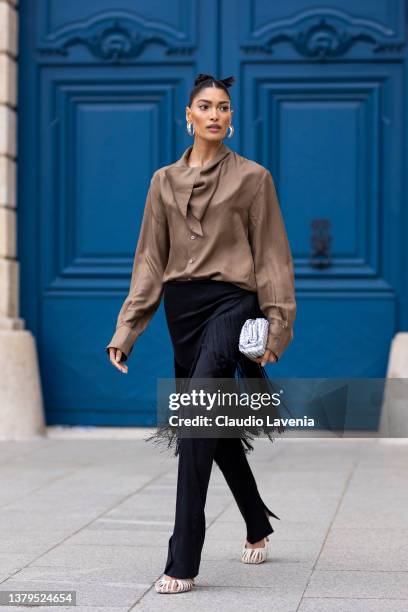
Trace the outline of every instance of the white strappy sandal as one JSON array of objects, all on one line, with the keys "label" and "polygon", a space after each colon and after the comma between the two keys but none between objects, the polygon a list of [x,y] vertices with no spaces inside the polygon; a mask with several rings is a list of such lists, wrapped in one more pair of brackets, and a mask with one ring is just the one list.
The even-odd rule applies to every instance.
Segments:
[{"label": "white strappy sandal", "polygon": [[163,574],[155,583],[155,589],[157,593],[163,593],[167,594],[172,593],[177,593],[189,591],[193,588],[194,584],[194,578],[183,579],[179,578],[165,578]]},{"label": "white strappy sandal", "polygon": [[262,563],[267,560],[268,552],[268,546],[267,542],[269,542],[269,537],[264,537],[264,546],[257,548],[246,548],[246,541],[244,544],[241,557],[241,562],[249,564],[257,564]]}]

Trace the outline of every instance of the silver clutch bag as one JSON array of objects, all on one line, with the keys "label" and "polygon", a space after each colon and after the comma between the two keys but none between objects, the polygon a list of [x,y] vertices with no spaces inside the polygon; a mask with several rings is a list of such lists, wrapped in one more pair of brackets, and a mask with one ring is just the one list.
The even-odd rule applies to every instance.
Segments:
[{"label": "silver clutch bag", "polygon": [[240,332],[239,345],[239,351],[248,357],[260,357],[265,353],[268,335],[269,325],[269,321],[265,318],[247,319],[244,324]]}]

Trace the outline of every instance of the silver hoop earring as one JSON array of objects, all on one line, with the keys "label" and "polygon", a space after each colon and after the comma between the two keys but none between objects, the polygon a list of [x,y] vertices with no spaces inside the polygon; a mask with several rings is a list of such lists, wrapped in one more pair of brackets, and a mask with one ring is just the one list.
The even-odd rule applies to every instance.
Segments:
[{"label": "silver hoop earring", "polygon": [[194,134],[194,126],[191,122],[187,122],[187,131],[190,136],[193,136]]},{"label": "silver hoop earring", "polygon": [[229,129],[230,131],[227,137],[230,138],[233,136],[234,132],[234,128],[231,124],[229,127]]}]

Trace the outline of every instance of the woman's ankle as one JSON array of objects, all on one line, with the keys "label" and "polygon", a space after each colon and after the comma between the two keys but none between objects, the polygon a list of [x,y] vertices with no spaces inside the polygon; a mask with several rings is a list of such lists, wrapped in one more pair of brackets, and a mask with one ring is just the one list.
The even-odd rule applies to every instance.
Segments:
[{"label": "woman's ankle", "polygon": [[259,548],[263,548],[266,544],[266,536],[259,541],[254,543],[250,543],[247,539],[246,544],[246,548],[253,548],[251,549]]},{"label": "woman's ankle", "polygon": [[191,577],[183,578],[175,577],[171,575],[165,574],[163,574],[164,578],[167,579],[182,580],[191,579]]}]

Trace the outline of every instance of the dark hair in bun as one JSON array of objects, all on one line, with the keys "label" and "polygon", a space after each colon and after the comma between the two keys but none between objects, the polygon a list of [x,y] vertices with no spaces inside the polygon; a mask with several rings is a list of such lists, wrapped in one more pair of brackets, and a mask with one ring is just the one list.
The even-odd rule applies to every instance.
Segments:
[{"label": "dark hair in bun", "polygon": [[217,79],[212,75],[200,73],[196,77],[194,82],[194,86],[190,94],[189,101],[189,106],[191,106],[194,98],[196,97],[201,90],[207,87],[213,86],[224,90],[230,99],[230,95],[227,89],[235,82],[235,78],[231,76],[224,79]]}]

